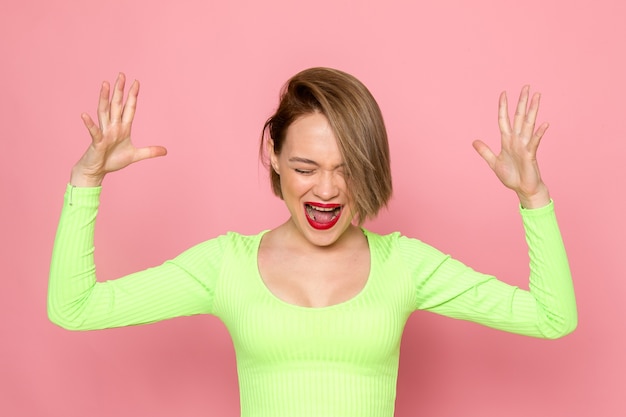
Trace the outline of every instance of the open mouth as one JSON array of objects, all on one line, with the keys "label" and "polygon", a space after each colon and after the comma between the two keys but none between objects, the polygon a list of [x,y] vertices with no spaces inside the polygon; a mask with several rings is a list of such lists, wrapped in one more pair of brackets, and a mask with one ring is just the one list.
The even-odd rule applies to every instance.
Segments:
[{"label": "open mouth", "polygon": [[312,227],[319,230],[323,230],[331,228],[336,224],[340,217],[342,209],[342,206],[338,204],[326,204],[307,202],[305,205],[305,211],[307,220]]}]

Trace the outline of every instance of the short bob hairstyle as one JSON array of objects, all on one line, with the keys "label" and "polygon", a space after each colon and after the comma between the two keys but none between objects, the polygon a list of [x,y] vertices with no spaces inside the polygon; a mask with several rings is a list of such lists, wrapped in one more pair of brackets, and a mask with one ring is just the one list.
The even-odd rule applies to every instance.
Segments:
[{"label": "short bob hairstyle", "polygon": [[388,139],[382,115],[378,105],[370,92],[361,82],[351,75],[335,69],[318,67],[304,70],[291,78],[282,88],[278,109],[265,123],[261,136],[260,155],[263,162],[269,170],[273,193],[282,198],[280,176],[273,170],[269,161],[268,154],[272,141],[275,154],[280,154],[289,126],[300,117],[317,112],[325,116],[334,132],[345,166],[348,190],[355,206],[355,220],[360,225],[367,219],[374,218],[382,207],[386,205],[392,194],[392,187]]}]

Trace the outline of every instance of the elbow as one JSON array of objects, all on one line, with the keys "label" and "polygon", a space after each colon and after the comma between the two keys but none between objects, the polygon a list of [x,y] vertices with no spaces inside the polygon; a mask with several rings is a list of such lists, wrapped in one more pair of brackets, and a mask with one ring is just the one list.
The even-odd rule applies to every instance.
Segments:
[{"label": "elbow", "polygon": [[569,326],[552,333],[546,335],[546,338],[549,339],[554,340],[562,338],[572,333],[576,328],[578,323],[574,323],[570,325]]},{"label": "elbow", "polygon": [[575,331],[578,325],[578,322],[577,315],[570,320],[564,328],[560,337],[562,337],[566,336],[570,334]]},{"label": "elbow", "polygon": [[48,318],[50,322],[64,329],[68,330],[72,330],[72,327],[70,321],[66,320],[63,315],[58,313],[50,304],[48,304],[47,313]]},{"label": "elbow", "polygon": [[545,338],[550,339],[559,339],[564,337],[572,333],[577,328],[578,324],[578,318],[575,312],[571,316],[565,319],[560,321],[557,325],[550,326],[549,330],[544,333]]},{"label": "elbow", "polygon": [[47,306],[47,315],[50,322],[66,330],[75,331],[79,330],[83,330],[76,322],[76,321],[71,319],[67,313],[61,308],[54,303],[49,300]]},{"label": "elbow", "polygon": [[81,327],[77,325],[70,320],[66,320],[57,316],[48,314],[48,319],[49,317],[50,322],[65,330],[74,331],[86,330]]}]

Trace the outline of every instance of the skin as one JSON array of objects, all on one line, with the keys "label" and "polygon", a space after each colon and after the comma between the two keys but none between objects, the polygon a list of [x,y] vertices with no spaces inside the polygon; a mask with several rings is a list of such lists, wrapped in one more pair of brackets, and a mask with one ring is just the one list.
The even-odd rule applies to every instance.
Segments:
[{"label": "skin", "polygon": [[[307,307],[322,307],[343,302],[357,295],[366,284],[370,267],[369,250],[366,239],[361,230],[352,224],[352,202],[342,172],[343,161],[333,132],[324,116],[317,112],[300,118],[288,128],[286,141],[280,154],[274,154],[271,141],[270,157],[272,165],[281,178],[281,187],[285,203],[290,215],[287,221],[264,235],[259,249],[258,260],[259,272],[268,289],[285,302]],[[91,144],[71,170],[70,185],[81,187],[101,186],[105,175],[139,161],[166,155],[166,148],[159,146],[135,147],[131,140],[131,129],[136,107],[140,83],[133,81],[124,102],[125,75],[120,73],[112,91],[108,82],[103,82],[100,92],[97,114],[98,125],[85,112],[81,117],[91,136]],[[499,100],[498,121],[501,134],[501,150],[497,155],[481,140],[474,141],[473,146],[503,184],[517,194],[522,207],[529,209],[543,207],[551,201],[548,189],[541,178],[536,156],[541,139],[549,126],[546,122],[535,129],[536,118],[539,110],[540,94],[536,93],[530,98],[530,86],[523,86],[512,122],[509,117],[506,92],[501,93]],[[304,202],[337,203],[343,206],[341,217],[333,227],[327,230],[317,230],[311,227],[305,218]]]},{"label": "skin", "polygon": [[535,125],[541,97],[539,93],[535,93],[530,100],[530,105],[528,105],[530,87],[527,85],[522,88],[514,116],[512,126],[509,118],[506,92],[501,92],[499,100],[498,121],[501,134],[501,152],[497,155],[481,140],[474,141],[473,145],[476,150],[494,172],[500,181],[508,188],[516,192],[522,207],[530,209],[543,207],[551,201],[547,186],[542,181],[537,160],[537,150],[544,134],[549,127],[549,123],[543,123],[535,130]]},{"label": "skin", "polygon": [[[343,173],[343,160],[334,134],[325,116],[318,112],[301,117],[290,125],[280,154],[276,155],[270,142],[270,158],[272,167],[280,176],[283,199],[291,215],[287,221],[264,235],[258,253],[259,272],[268,289],[275,295],[288,303],[309,307],[322,307],[346,301],[360,292],[367,282],[370,266],[370,255],[366,238],[360,229],[352,224],[352,202]],[[305,203],[342,204],[342,211],[337,223],[329,230],[318,230],[312,227],[306,219]]]},{"label": "skin", "polygon": [[[283,199],[291,215],[290,219],[275,231],[303,246],[324,247],[343,244],[342,240],[351,238],[354,233],[361,234],[356,227],[352,225],[352,202],[343,173],[343,160],[334,134],[325,116],[320,113],[313,113],[301,117],[289,126],[281,152],[278,156],[273,149],[273,143],[270,142],[270,159],[272,167],[280,176]],[[342,210],[336,225],[327,230],[317,230],[308,223],[305,212],[305,202],[342,205]]]},{"label": "skin", "polygon": [[92,142],[79,161],[73,167],[69,184],[80,187],[91,187],[100,186],[107,173],[122,169],[131,164],[142,160],[166,155],[167,151],[164,147],[156,146],[137,148],[131,142],[131,128],[136,109],[137,99],[139,91],[139,82],[135,81],[131,84],[125,104],[123,100],[125,83],[125,75],[121,72],[117,78],[111,98],[109,82],[104,81],[101,87],[97,111],[99,125],[96,125],[88,114],[83,113],[81,117],[91,136]]}]

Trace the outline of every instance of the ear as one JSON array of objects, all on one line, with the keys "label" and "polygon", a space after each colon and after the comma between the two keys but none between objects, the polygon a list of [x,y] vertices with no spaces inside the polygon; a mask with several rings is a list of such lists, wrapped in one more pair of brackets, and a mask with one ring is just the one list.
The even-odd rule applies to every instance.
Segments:
[{"label": "ear", "polygon": [[276,174],[280,175],[278,167],[278,157],[274,151],[274,141],[270,138],[267,142],[268,152],[270,160],[271,167],[276,173]]}]

